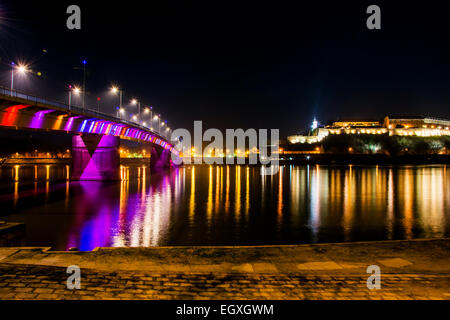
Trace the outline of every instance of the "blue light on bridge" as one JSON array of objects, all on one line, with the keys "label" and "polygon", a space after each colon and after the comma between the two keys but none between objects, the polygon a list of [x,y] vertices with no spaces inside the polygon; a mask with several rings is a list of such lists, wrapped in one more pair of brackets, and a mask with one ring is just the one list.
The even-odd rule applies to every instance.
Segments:
[{"label": "blue light on bridge", "polygon": [[95,121],[92,121],[92,122],[88,131],[90,134],[92,131],[93,127],[95,123]]},{"label": "blue light on bridge", "polygon": [[85,127],[87,122],[87,120],[84,120],[79,131],[82,132],[84,132]]}]

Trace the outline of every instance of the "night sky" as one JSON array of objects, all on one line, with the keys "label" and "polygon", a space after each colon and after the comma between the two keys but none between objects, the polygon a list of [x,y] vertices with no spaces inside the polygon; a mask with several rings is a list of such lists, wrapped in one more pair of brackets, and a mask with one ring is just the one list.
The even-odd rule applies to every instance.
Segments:
[{"label": "night sky", "polygon": [[[29,62],[33,70],[43,72],[41,77],[28,75],[26,79],[17,79],[16,88],[60,100],[67,99],[66,84],[82,84],[82,72],[73,68],[80,67],[83,59],[88,60],[87,104],[97,108],[96,98],[101,97],[100,110],[111,113],[118,100],[107,92],[113,82],[125,89],[124,103],[135,97],[154,107],[173,128],[180,127],[191,128],[193,120],[204,120],[204,127],[231,128],[279,128],[283,136],[306,130],[315,115],[322,124],[332,119],[353,117],[380,118],[387,114],[406,115],[425,115],[450,119],[450,56],[448,12],[433,1],[334,1],[256,2],[232,1],[74,1],[0,1],[0,84],[9,87],[9,65],[11,60]],[[382,30],[371,31],[366,28],[366,9],[369,4],[378,4],[382,11]],[[79,4],[82,12],[82,31],[66,29],[66,7],[71,4]]]}]

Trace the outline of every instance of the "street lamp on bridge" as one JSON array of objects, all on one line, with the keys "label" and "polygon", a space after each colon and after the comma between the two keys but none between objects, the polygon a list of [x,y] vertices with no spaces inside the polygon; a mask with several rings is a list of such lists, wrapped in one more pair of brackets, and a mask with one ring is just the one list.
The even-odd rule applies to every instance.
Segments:
[{"label": "street lamp on bridge", "polygon": [[[150,128],[152,125],[152,108],[151,106],[149,107],[145,107],[143,110],[143,114],[146,115],[150,114]],[[142,124],[144,127],[148,127],[146,122],[145,120]]]},{"label": "street lamp on bridge", "polygon": [[11,96],[14,89],[14,74],[16,69],[17,71],[17,73],[24,75],[27,71],[28,73],[28,68],[24,65],[17,65],[13,62],[11,62]]},{"label": "street lamp on bridge", "polygon": [[153,130],[152,126],[154,125],[152,125],[153,119],[153,115],[152,106],[145,108],[144,113],[146,114],[150,114],[150,129]]},{"label": "street lamp on bridge", "polygon": [[114,85],[111,89],[111,92],[116,95],[119,94],[119,108],[117,110],[117,118],[121,119],[121,113],[125,112],[124,111],[122,107],[122,98],[123,90],[122,90],[115,86]]},{"label": "street lamp on bridge", "polygon": [[69,107],[69,111],[71,109],[72,99],[72,92],[76,94],[77,95],[79,95],[80,91],[81,90],[77,87],[76,86],[74,87],[71,85],[69,85],[69,99],[68,103]]},{"label": "street lamp on bridge", "polygon": [[82,61],[83,67],[83,87],[82,106],[84,110],[85,108],[85,101],[86,83],[86,67],[87,61],[85,60]]},{"label": "street lamp on bridge", "polygon": [[82,93],[82,107],[84,110],[85,106],[85,101],[86,83],[86,66],[87,62],[86,60],[82,60],[81,62],[83,66],[81,68],[79,67],[74,67],[75,70],[82,70],[83,72],[83,76]]},{"label": "street lamp on bridge", "polygon": [[153,119],[154,120],[158,120],[158,133],[160,133],[161,126],[160,115],[155,115]]},{"label": "street lamp on bridge", "polygon": [[[134,105],[138,104],[138,123],[140,126],[141,120],[141,105],[140,101],[136,100],[137,99],[132,99],[131,103]],[[137,120],[134,118],[133,116],[133,120]]]}]

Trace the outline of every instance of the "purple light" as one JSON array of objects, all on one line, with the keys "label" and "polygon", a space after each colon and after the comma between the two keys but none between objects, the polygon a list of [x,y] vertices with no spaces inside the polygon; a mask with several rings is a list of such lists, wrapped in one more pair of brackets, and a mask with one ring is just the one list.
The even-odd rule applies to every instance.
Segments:
[{"label": "purple light", "polygon": [[70,117],[72,118],[69,118],[64,128],[65,131],[71,131],[74,119],[74,117]]},{"label": "purple light", "polygon": [[72,131],[73,129],[74,120],[81,117],[82,116],[75,116],[68,118],[68,119],[64,128],[65,131]]},{"label": "purple light", "polygon": [[[171,152],[178,154],[177,150],[169,143],[158,137],[153,135],[147,131],[127,126],[121,123],[110,122],[93,118],[84,120],[81,123],[78,130],[74,130],[73,127],[77,118],[82,118],[82,116],[75,116],[67,118],[64,127],[64,131],[74,131],[82,133],[85,132],[104,135],[106,136],[111,135],[131,138],[156,144],[166,149],[170,149]],[[45,114],[53,112],[55,110],[45,110],[36,112],[31,123],[30,128],[42,128]]]},{"label": "purple light", "polygon": [[53,110],[42,110],[44,111],[40,111],[36,112],[31,121],[30,128],[41,129],[45,118],[45,114],[47,114],[55,111]]}]

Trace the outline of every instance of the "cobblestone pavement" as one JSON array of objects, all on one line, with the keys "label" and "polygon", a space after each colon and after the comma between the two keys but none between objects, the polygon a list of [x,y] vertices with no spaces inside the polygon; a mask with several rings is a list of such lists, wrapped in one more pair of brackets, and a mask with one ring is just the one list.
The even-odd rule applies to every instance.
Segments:
[{"label": "cobblestone pavement", "polygon": [[87,269],[81,269],[81,290],[70,290],[66,288],[67,273],[65,268],[60,267],[0,264],[0,299],[80,299],[84,300],[103,299],[224,299],[272,299],[276,300],[293,299],[384,299],[392,300],[403,299],[450,299],[450,275],[416,275],[412,274],[396,275],[381,275],[381,290],[369,290],[366,285],[367,275],[338,275],[290,273],[275,274],[221,273],[175,273],[157,274],[150,272],[123,271],[117,272],[103,272]]}]

